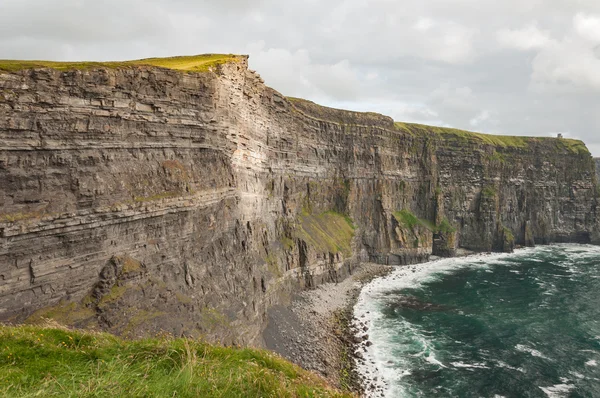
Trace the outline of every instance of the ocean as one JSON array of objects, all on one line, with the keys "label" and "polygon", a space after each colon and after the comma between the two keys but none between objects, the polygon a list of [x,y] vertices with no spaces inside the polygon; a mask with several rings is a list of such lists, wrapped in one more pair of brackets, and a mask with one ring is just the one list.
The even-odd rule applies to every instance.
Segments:
[{"label": "ocean", "polygon": [[369,396],[402,397],[600,397],[600,253],[600,247],[583,245],[553,245],[519,250],[512,254],[476,255],[462,258],[444,259],[418,265],[400,267],[387,276],[373,281],[362,290],[354,310],[356,326],[368,336],[368,342],[359,348],[364,358],[357,367],[368,383],[380,388],[380,393],[371,392]]}]

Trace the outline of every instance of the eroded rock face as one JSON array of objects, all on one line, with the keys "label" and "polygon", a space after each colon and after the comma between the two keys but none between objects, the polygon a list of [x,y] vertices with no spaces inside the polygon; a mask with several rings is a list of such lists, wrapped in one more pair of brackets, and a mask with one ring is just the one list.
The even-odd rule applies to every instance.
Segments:
[{"label": "eroded rock face", "polygon": [[600,158],[596,158],[594,159],[596,166],[596,172],[597,180],[600,181]]},{"label": "eroded rock face", "polygon": [[[385,116],[333,110],[303,101],[290,101],[265,85],[244,63],[223,65],[217,73],[194,74],[149,67],[61,72],[44,68],[0,75],[0,321],[50,316],[78,326],[96,326],[125,336],[163,332],[203,336],[226,343],[259,344],[269,306],[286,303],[294,291],[345,277],[360,259],[400,264],[426,260],[430,254],[453,256],[458,245],[477,251],[507,251],[518,245],[569,241],[586,242],[597,240],[595,165],[589,153],[574,153],[554,139],[534,139],[525,147],[500,147],[471,140],[454,140],[422,129],[400,130]],[[398,221],[393,213],[406,209],[432,225],[409,228]]]}]

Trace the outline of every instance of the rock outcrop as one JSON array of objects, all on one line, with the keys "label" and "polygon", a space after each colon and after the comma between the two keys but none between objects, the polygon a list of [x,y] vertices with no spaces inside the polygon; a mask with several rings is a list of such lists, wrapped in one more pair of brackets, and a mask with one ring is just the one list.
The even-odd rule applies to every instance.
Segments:
[{"label": "rock outcrop", "polygon": [[126,336],[164,331],[178,335],[201,334],[213,341],[259,345],[268,307],[287,302],[295,291],[345,277],[361,259],[396,265],[426,260],[431,254],[453,256],[458,246],[478,251],[511,251],[515,246],[563,242],[598,243],[597,184],[593,159],[581,141],[547,138],[502,138],[401,123],[384,116],[323,108],[305,100],[289,99],[267,87],[243,57],[205,73],[189,73],[147,66],[112,68],[95,67],[82,70],[27,69],[0,74],[0,320],[9,321],[53,317],[77,326],[97,327]]}]

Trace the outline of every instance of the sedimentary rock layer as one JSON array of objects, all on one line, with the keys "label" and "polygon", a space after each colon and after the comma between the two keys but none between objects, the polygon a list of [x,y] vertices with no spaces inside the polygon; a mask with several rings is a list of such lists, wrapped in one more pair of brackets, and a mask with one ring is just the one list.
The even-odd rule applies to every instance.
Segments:
[{"label": "sedimentary rock layer", "polygon": [[396,124],[386,116],[328,109],[303,100],[288,99],[266,86],[257,74],[248,70],[246,57],[207,73],[189,73],[147,66],[77,70],[32,69],[0,74],[0,321],[52,317],[77,326],[98,327],[127,336],[164,331],[175,334],[198,334],[227,343],[259,344],[269,306],[285,303],[296,290],[344,277],[360,259],[395,264],[421,261],[433,254],[452,256],[458,246],[480,251],[511,250],[516,245],[569,241],[598,243],[597,192],[594,161],[581,142],[556,139],[496,139],[416,125]]}]

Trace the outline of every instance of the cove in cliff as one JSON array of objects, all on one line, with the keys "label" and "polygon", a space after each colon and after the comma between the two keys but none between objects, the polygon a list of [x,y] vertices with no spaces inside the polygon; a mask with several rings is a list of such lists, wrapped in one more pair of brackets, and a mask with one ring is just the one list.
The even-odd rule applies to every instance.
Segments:
[{"label": "cove in cliff", "polygon": [[286,97],[267,86],[256,72],[249,70],[247,56],[213,55],[110,63],[68,63],[0,61],[0,321],[21,323],[50,318],[69,326],[98,329],[126,337],[152,336],[162,331],[177,336],[200,336],[213,343],[262,346],[271,308],[289,305],[297,293],[330,282],[340,282],[365,262],[399,266],[426,261],[432,256],[453,257],[458,250],[510,252],[516,247],[557,242],[600,243],[598,208],[599,193],[596,163],[582,141],[553,138],[494,136],[452,129],[397,122],[383,115],[330,109],[305,100]]}]

